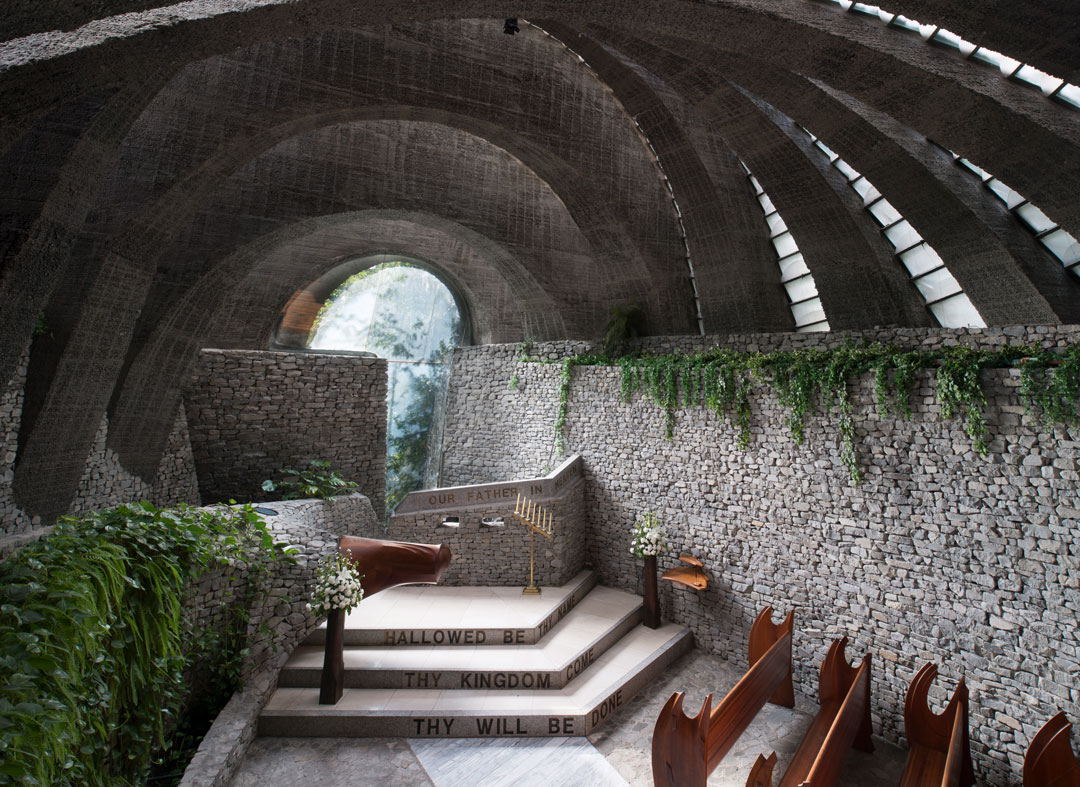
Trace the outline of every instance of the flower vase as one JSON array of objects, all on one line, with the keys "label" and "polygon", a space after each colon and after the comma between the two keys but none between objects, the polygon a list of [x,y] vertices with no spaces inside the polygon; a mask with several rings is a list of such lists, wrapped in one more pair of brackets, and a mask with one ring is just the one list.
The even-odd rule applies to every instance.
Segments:
[{"label": "flower vase", "polygon": [[327,615],[324,661],[321,677],[319,704],[335,705],[343,695],[344,672],[343,641],[345,614],[344,610],[331,610]]},{"label": "flower vase", "polygon": [[644,559],[643,578],[644,582],[643,607],[643,625],[650,628],[655,629],[659,627],[661,623],[660,609],[658,596],[657,575],[657,557],[653,555],[645,555]]}]

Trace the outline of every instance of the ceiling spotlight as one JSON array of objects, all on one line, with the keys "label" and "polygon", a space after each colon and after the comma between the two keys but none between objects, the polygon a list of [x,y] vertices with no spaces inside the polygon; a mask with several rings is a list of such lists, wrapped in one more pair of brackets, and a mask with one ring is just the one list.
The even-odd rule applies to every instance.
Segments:
[{"label": "ceiling spotlight", "polygon": [[514,35],[520,31],[517,18],[507,18],[504,23],[504,28],[503,32],[508,35]]}]

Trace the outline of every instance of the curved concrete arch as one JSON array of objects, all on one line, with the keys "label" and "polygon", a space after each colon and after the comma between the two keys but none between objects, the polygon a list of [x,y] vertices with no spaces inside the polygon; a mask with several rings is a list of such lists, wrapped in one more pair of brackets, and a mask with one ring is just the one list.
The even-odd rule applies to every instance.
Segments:
[{"label": "curved concrete arch", "polygon": [[[875,111],[864,106],[859,113],[835,98],[831,90],[759,58],[719,53],[709,56],[723,68],[714,77],[731,79],[751,91],[817,135],[859,172],[866,176],[937,251],[988,324],[1072,322],[1080,318],[1079,283],[1046,254],[1031,263],[1042,263],[1033,280],[992,231],[924,166],[881,129],[896,121],[883,115],[871,123],[864,116]],[[693,45],[684,41],[670,41],[668,47],[696,60]],[[1046,296],[1037,284],[1044,284]]]},{"label": "curved concrete arch", "polygon": [[756,176],[782,216],[802,252],[815,281],[827,319],[833,330],[887,324],[920,326],[931,324],[920,297],[896,266],[891,264],[882,244],[871,245],[863,235],[852,214],[796,146],[751,101],[729,83],[675,53],[636,38],[607,31],[596,31],[597,36],[663,78],[702,113]]},{"label": "curved concrete arch", "polygon": [[[501,20],[507,9],[483,0],[442,0],[429,6],[414,2],[406,7],[388,0],[370,0],[361,9],[343,0],[258,0],[242,10],[230,5],[228,21],[218,18],[224,9],[207,2],[202,10],[183,15],[152,13],[111,24],[99,22],[93,31],[77,31],[69,36],[43,36],[12,40],[0,50],[0,60],[8,71],[75,57],[98,61],[103,50],[137,61],[154,47],[165,57],[201,57],[223,51],[240,35],[246,40],[266,39],[285,29],[305,34],[314,29],[452,18],[485,17]],[[560,17],[574,26],[591,22],[606,24],[613,19],[627,19],[627,28],[695,33],[703,43],[733,23],[717,24],[717,15],[742,16],[758,28],[764,23],[799,26],[811,31],[870,45],[923,68],[928,63],[943,74],[960,70],[959,77],[980,84],[978,71],[962,72],[957,63],[937,62],[928,48],[913,46],[895,31],[865,24],[864,20],[827,12],[833,10],[799,0],[716,0],[709,5],[675,0],[642,4],[627,0],[610,0],[570,6],[557,0],[537,0],[514,7],[520,18]],[[1054,71],[1048,63],[1030,55],[1046,51],[1045,41],[1060,41],[1055,61],[1074,70],[1076,31],[1047,13],[1024,13],[1039,3],[1023,3],[1024,18],[1044,23],[1041,46],[1004,52]],[[967,22],[956,31],[978,40],[975,30],[987,29],[986,13],[966,10],[947,18]],[[102,78],[100,62],[91,63],[69,75],[85,85]],[[942,24],[936,13],[924,13],[926,5],[919,5],[914,15],[929,23]],[[899,0],[891,10],[902,13],[907,5],[919,0]]]},{"label": "curved concrete arch", "polygon": [[[671,185],[686,231],[687,250],[692,260],[704,329],[708,334],[753,330],[789,330],[794,326],[771,250],[760,243],[764,226],[742,178],[742,200],[723,199],[682,126],[647,81],[593,39],[556,20],[537,20],[535,24],[559,38],[598,72],[648,138]],[[751,226],[758,232],[745,232]]]},{"label": "curved concrete arch", "polygon": [[[143,219],[103,260],[99,276],[80,294],[87,304],[57,360],[49,395],[41,406],[39,419],[24,445],[16,471],[15,488],[25,506],[60,505],[57,489],[73,490],[81,474],[82,460],[74,455],[89,450],[123,367],[131,336],[154,279],[154,268],[145,264],[145,259],[154,259],[184,222],[219,188],[229,175],[249,160],[240,150],[228,149],[217,156],[200,178],[192,176],[172,189],[177,199],[166,199],[149,209]],[[61,464],[51,457],[50,446],[60,440],[78,448]],[[268,133],[275,143],[292,138],[297,124],[287,124]],[[49,477],[48,493],[36,479]],[[95,365],[91,376],[85,367],[92,357]],[[304,119],[305,124],[338,118]],[[55,517],[65,509],[42,512]],[[101,344],[101,336],[110,336],[109,342]]]},{"label": "curved concrete arch", "polygon": [[[171,428],[165,413],[178,407],[183,385],[201,347],[211,344],[249,348],[263,346],[286,301],[299,289],[346,259],[360,254],[407,251],[432,261],[457,288],[468,295],[470,311],[481,317],[496,316],[506,299],[517,308],[521,335],[560,339],[567,334],[558,307],[518,261],[502,247],[468,228],[434,216],[399,211],[369,210],[312,218],[278,229],[249,243],[215,265],[169,309],[130,365],[110,414],[109,446],[118,452],[125,466],[140,472],[155,468]],[[236,323],[258,326],[259,343],[236,334]],[[437,261],[440,250],[468,253],[461,264],[453,259]],[[413,236],[403,235],[403,226],[423,229]],[[238,292],[242,296],[238,303],[229,304]],[[477,260],[486,266],[477,271]]]}]

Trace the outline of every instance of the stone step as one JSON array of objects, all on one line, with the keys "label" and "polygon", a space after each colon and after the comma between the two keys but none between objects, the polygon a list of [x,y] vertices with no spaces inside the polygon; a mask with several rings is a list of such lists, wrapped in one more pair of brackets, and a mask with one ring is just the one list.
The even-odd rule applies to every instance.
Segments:
[{"label": "stone step", "polygon": [[[533,644],[539,641],[590,592],[597,582],[595,572],[585,570],[564,586],[542,587],[542,595],[522,596],[521,587],[456,587],[417,585],[392,588],[366,599],[346,617],[344,639],[345,646],[492,646]],[[322,646],[325,641],[325,623],[308,637],[304,644]],[[394,625],[397,621],[408,622],[407,626]]]},{"label": "stone step", "polygon": [[482,689],[346,689],[337,705],[318,705],[318,688],[278,688],[260,716],[258,734],[262,736],[305,737],[519,737],[578,736],[588,734],[632,698],[639,689],[658,676],[673,660],[693,646],[690,630],[675,624],[665,624],[655,630],[636,626],[563,689],[498,691]]},{"label": "stone step", "polygon": [[[344,649],[345,686],[349,688],[487,689],[500,690],[561,688],[599,658],[615,643],[641,621],[642,597],[609,588],[596,587],[561,620],[542,641],[535,645],[464,646],[450,647],[353,646]],[[281,673],[278,686],[285,688],[319,687],[323,657],[323,646],[298,647]]]}]

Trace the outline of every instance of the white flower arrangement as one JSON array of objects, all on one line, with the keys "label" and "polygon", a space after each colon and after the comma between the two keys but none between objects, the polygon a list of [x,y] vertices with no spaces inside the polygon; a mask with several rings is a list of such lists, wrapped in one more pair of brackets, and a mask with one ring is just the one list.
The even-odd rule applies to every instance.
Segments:
[{"label": "white flower arrangement", "polygon": [[647,512],[633,525],[632,532],[633,538],[631,548],[631,553],[634,557],[641,558],[648,556],[656,556],[665,552],[667,547],[665,535],[661,524],[657,516],[651,512]]},{"label": "white flower arrangement", "polygon": [[364,593],[361,583],[362,577],[351,560],[337,551],[325,560],[318,569],[316,585],[310,601],[307,606],[316,616],[320,617],[334,610],[349,611],[361,602]]}]

